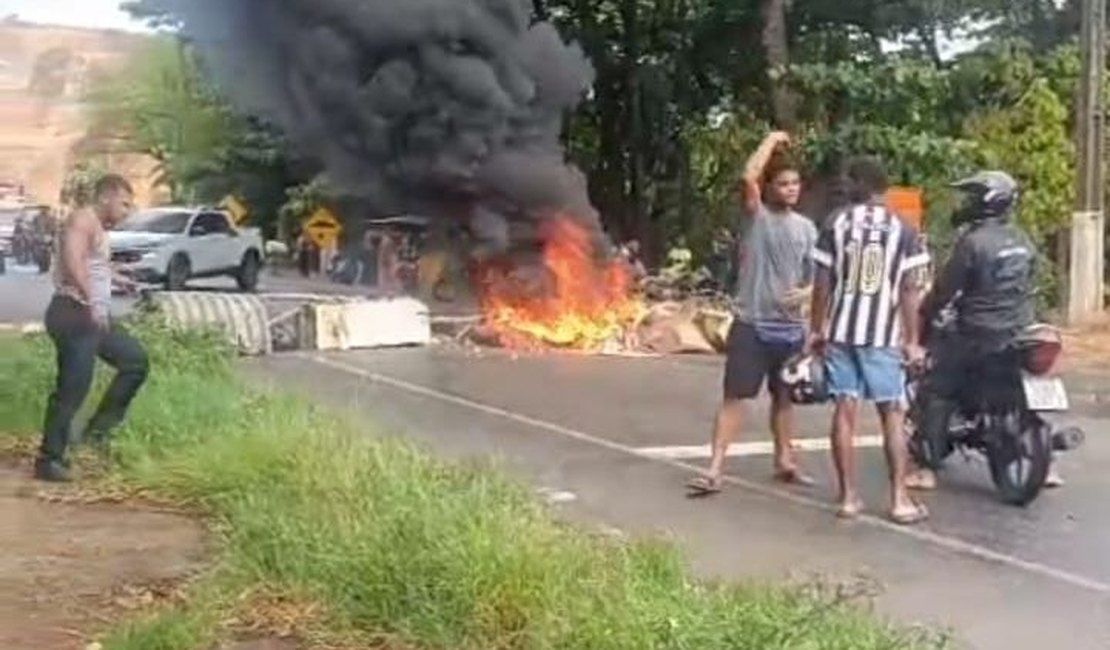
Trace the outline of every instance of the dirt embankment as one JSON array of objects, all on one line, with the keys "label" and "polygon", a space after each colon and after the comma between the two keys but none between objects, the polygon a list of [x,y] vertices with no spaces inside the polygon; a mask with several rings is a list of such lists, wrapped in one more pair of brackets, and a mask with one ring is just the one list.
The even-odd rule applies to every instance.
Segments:
[{"label": "dirt embankment", "polygon": [[202,567],[206,555],[204,527],[194,519],[139,506],[88,502],[78,487],[52,487],[30,480],[27,464],[0,460],[0,582],[0,648],[7,650],[64,650],[85,648],[95,634],[126,613],[175,596],[179,585]]},{"label": "dirt embankment", "polygon": [[145,37],[124,32],[35,25],[12,20],[0,21],[0,182],[22,185],[32,201],[52,205],[56,203],[67,170],[81,158],[92,158],[131,178],[137,187],[140,202],[146,204],[150,198],[153,161],[145,157],[117,151],[118,143],[100,141],[89,133],[89,110],[85,102],[89,90],[100,77],[116,74],[145,41]]}]

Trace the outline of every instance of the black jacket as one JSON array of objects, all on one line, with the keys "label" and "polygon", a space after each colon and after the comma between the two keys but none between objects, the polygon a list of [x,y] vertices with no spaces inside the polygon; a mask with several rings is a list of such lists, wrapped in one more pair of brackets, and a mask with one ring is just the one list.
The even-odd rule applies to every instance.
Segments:
[{"label": "black jacket", "polygon": [[1034,322],[1034,280],[1036,251],[1032,243],[1022,230],[1010,223],[992,219],[971,224],[956,242],[952,255],[936,282],[929,303],[928,313],[931,319],[942,308],[954,300],[958,327],[962,335],[972,337],[1008,338]]}]

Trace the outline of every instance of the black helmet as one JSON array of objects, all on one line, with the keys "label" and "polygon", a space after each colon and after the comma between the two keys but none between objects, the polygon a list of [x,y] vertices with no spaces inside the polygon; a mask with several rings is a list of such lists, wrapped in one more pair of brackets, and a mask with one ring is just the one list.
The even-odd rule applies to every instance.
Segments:
[{"label": "black helmet", "polygon": [[972,176],[953,183],[952,187],[964,193],[966,197],[963,205],[954,216],[954,225],[994,218],[1008,219],[1017,201],[1019,193],[1018,183],[1007,173],[1000,171],[982,171]]},{"label": "black helmet", "polygon": [[803,405],[823,403],[829,401],[829,395],[826,377],[824,360],[818,356],[797,355],[784,364],[779,377],[788,390],[789,396],[793,403]]}]

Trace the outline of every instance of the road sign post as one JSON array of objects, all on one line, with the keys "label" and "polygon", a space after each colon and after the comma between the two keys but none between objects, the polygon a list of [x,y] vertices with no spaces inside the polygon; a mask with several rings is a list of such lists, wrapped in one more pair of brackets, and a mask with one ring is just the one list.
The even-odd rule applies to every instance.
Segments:
[{"label": "road sign post", "polygon": [[243,202],[233,195],[229,195],[221,201],[220,206],[228,212],[237,226],[241,226],[249,217],[249,210]]},{"label": "road sign post", "polygon": [[308,217],[303,223],[303,229],[316,245],[322,249],[334,246],[337,242],[343,230],[341,223],[327,208],[319,208]]},{"label": "road sign post", "polygon": [[326,208],[321,207],[314,212],[302,224],[304,231],[320,250],[321,272],[327,266],[330,257],[337,247],[338,241],[343,229],[342,225],[336,217]]}]

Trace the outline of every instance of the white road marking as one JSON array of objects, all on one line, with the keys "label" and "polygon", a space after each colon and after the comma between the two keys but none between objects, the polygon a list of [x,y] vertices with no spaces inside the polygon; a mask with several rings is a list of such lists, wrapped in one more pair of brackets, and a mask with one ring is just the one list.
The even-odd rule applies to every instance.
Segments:
[{"label": "white road marking", "polygon": [[[655,458],[673,460],[703,459],[711,457],[711,446],[707,445],[646,447],[636,448],[637,453]],[[771,455],[774,450],[772,441],[752,441],[732,444],[727,453],[727,457],[743,457]],[[831,446],[829,438],[803,438],[793,440],[793,446],[796,451],[828,451]],[[879,436],[857,436],[854,441],[855,448],[874,448],[883,446],[883,438]]]},{"label": "white road marking", "polygon": [[[681,461],[650,456],[626,445],[550,422],[378,373],[356,366],[319,356],[305,356],[318,364],[397,389],[495,416],[634,457],[645,459],[688,471],[701,473],[704,469]],[[959,539],[919,528],[901,526],[879,517],[863,514],[856,521],[887,531],[982,560],[1014,568],[1100,594],[1110,594],[1110,584],[1035,561],[1027,560]],[[775,498],[798,505],[832,513],[837,510],[834,505],[785,490],[734,476],[725,475],[723,480],[753,493]]]},{"label": "white road marking", "polygon": [[572,492],[552,489],[550,488],[542,488],[536,491],[540,496],[548,502],[553,504],[566,503],[572,502],[577,500],[577,495]]},{"label": "white road marking", "polygon": [[11,322],[0,322],[0,331],[7,332],[19,332],[23,334],[31,334],[45,332],[45,327],[42,322],[34,321],[21,322],[23,323]]}]

